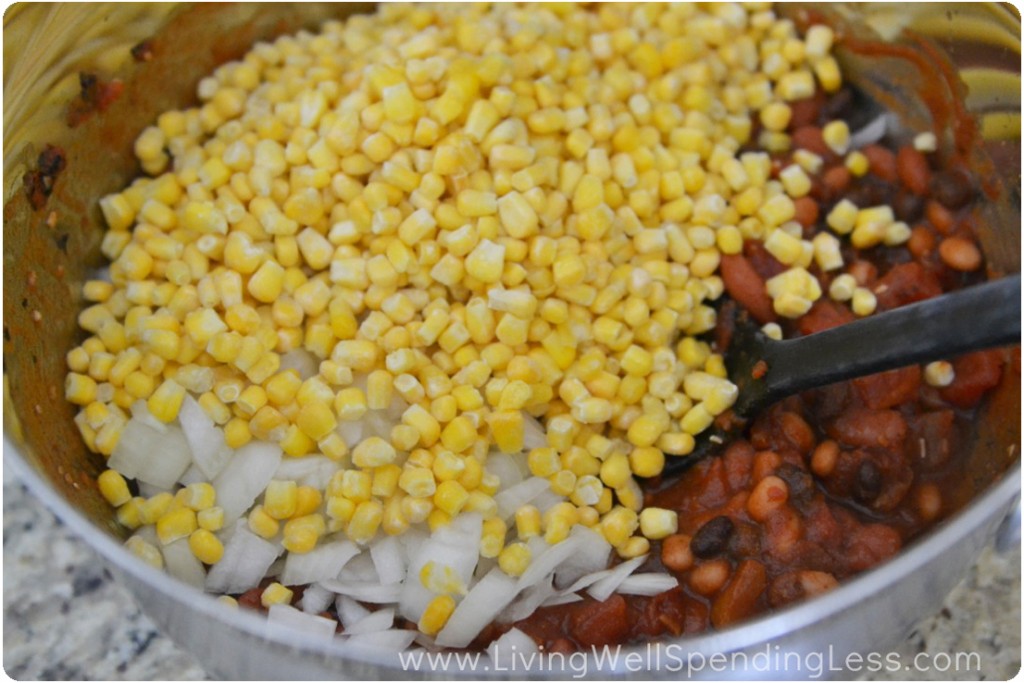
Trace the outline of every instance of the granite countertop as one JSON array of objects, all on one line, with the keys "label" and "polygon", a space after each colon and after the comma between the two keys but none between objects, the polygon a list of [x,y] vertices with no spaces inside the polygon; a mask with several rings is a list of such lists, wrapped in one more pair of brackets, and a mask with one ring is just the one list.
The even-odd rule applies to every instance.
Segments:
[{"label": "granite countertop", "polygon": [[[157,630],[153,623],[139,611],[132,596],[114,581],[99,556],[75,536],[6,472],[3,485],[3,626],[3,668],[14,679],[200,680],[209,678],[198,662]],[[951,593],[940,613],[919,623],[905,642],[895,649],[908,660],[918,653],[977,652],[981,659],[981,672],[901,672],[891,678],[987,680],[1012,678],[1021,668],[1020,547],[1004,555],[987,549],[963,582]]]}]

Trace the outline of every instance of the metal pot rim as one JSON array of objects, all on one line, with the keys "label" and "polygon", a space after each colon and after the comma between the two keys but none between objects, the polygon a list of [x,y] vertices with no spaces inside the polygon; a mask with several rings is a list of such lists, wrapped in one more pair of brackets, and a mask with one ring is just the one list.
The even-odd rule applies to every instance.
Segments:
[{"label": "metal pot rim", "polygon": [[[869,570],[822,596],[755,619],[725,631],[658,641],[662,647],[673,645],[688,653],[699,653],[705,656],[739,650],[767,643],[788,633],[809,627],[845,610],[892,583],[908,577],[928,563],[939,560],[949,547],[990,518],[993,511],[1009,505],[1021,493],[1021,465],[1019,459],[990,488],[928,534],[879,567]],[[108,534],[96,527],[55,491],[26,461],[19,448],[4,432],[4,462],[57,517],[116,567],[169,599],[176,601],[205,618],[213,620],[257,638],[269,638],[315,657],[351,660],[401,671],[401,664],[397,653],[355,646],[336,639],[329,641],[309,641],[301,632],[271,624],[264,617],[249,611],[227,609],[209,595],[141,561]],[[625,654],[643,650],[645,645],[623,647],[616,667],[599,667],[592,653],[587,653],[590,673],[620,674],[633,673],[625,667]],[[449,666],[445,673],[455,675],[468,673],[473,678],[498,676],[496,672],[463,671]],[[556,677],[557,671],[549,671],[545,677]]]}]

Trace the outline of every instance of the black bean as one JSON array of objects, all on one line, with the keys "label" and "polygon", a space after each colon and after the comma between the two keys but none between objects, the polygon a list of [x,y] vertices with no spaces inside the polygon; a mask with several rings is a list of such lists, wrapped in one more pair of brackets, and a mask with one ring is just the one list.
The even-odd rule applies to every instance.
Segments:
[{"label": "black bean", "polygon": [[915,223],[920,219],[924,212],[925,202],[923,198],[901,189],[893,201],[893,208],[897,219],[907,223]]},{"label": "black bean", "polygon": [[972,200],[976,193],[975,183],[970,173],[960,168],[954,168],[933,173],[930,185],[931,192],[935,199],[949,209],[958,209],[964,206]]},{"label": "black bean", "polygon": [[882,474],[877,465],[872,460],[864,460],[858,468],[856,484],[856,492],[859,499],[864,502],[868,502],[873,500],[878,496],[881,491],[882,485]]},{"label": "black bean", "polygon": [[782,479],[786,483],[789,490],[789,498],[794,501],[805,501],[814,494],[814,484],[813,479],[810,473],[798,466],[791,463],[783,463],[775,470],[775,475]]},{"label": "black bean", "polygon": [[847,113],[854,100],[854,94],[849,87],[844,87],[827,99],[820,112],[820,119],[822,123],[826,123],[835,119],[843,118],[843,114]]},{"label": "black bean", "polygon": [[761,534],[757,526],[746,523],[737,523],[727,545],[729,554],[734,557],[755,557],[759,556],[761,548]]},{"label": "black bean", "polygon": [[690,545],[692,554],[703,559],[711,558],[721,553],[726,547],[735,527],[733,521],[727,516],[722,515],[714,518],[702,525],[692,539]]}]

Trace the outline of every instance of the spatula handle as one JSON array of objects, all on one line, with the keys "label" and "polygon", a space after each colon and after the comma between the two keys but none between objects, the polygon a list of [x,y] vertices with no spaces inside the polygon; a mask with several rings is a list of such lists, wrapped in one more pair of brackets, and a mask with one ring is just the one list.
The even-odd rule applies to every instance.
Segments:
[{"label": "spatula handle", "polygon": [[768,369],[764,379],[770,402],[806,389],[913,364],[947,359],[968,351],[1020,343],[1021,331],[1021,279],[1019,273],[858,320],[854,322],[804,337],[767,344],[764,353]]}]

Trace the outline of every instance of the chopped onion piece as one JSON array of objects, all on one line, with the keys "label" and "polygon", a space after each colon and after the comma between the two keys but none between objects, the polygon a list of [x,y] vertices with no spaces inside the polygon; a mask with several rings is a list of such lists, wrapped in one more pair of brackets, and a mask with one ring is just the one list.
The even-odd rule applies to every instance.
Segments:
[{"label": "chopped onion piece", "polygon": [[167,424],[162,432],[155,429],[146,421],[133,417],[126,424],[119,440],[107,462],[108,467],[117,471],[125,477],[166,490],[172,488],[192,462],[192,455],[187,441],[181,429]]},{"label": "chopped onion piece", "polygon": [[559,594],[552,597],[545,601],[541,606],[544,607],[554,606],[582,601],[584,599],[576,593],[567,593],[565,594]]},{"label": "chopped onion piece", "polygon": [[293,368],[297,371],[302,379],[305,380],[318,374],[319,370],[320,360],[314,355],[304,349],[294,349],[281,355],[280,360],[279,373]]},{"label": "chopped onion piece", "polygon": [[609,574],[594,584],[588,589],[588,593],[596,600],[602,602],[608,598],[630,574],[646,560],[648,556],[644,555],[624,562],[612,568]]},{"label": "chopped onion piece", "polygon": [[267,573],[268,569],[283,549],[261,538],[249,530],[244,521],[239,521],[229,541],[225,544],[223,557],[207,573],[205,589],[209,592],[238,594],[258,585]]},{"label": "chopped onion piece", "polygon": [[547,446],[547,441],[545,429],[538,419],[528,414],[524,413],[524,431],[523,446],[526,451]]},{"label": "chopped onion piece", "polygon": [[531,477],[503,490],[494,497],[498,512],[498,516],[503,519],[509,519],[520,507],[529,503],[539,496],[540,494],[549,490],[550,484],[546,479],[539,477]]},{"label": "chopped onion piece", "polygon": [[501,615],[501,622],[506,623],[512,623],[528,617],[542,604],[556,593],[552,583],[552,578],[550,576],[524,590],[519,596]]},{"label": "chopped onion piece", "polygon": [[555,572],[555,586],[562,588],[572,583],[582,576],[604,569],[608,566],[608,561],[612,548],[605,538],[590,528],[577,524],[570,533],[574,536],[581,536],[583,540],[578,551],[557,568]]},{"label": "chopped onion piece", "polygon": [[236,520],[249,510],[256,498],[262,493],[272,478],[282,458],[282,451],[276,444],[254,441],[238,449],[229,463],[215,479],[213,485],[216,492],[216,502],[224,511],[224,521],[226,525]]},{"label": "chopped onion piece", "polygon": [[209,417],[195,399],[186,394],[179,412],[179,422],[191,449],[195,465],[202,471],[208,481],[216,477],[224,468],[231,458],[232,450],[226,445],[223,432]]},{"label": "chopped onion piece", "polygon": [[309,584],[331,579],[337,579],[344,566],[360,552],[358,547],[350,541],[336,541],[317,546],[310,552],[301,554],[292,552],[287,555],[283,570],[280,576],[281,584],[292,586]]},{"label": "chopped onion piece", "polygon": [[485,466],[486,470],[497,477],[500,483],[500,489],[505,490],[519,483],[523,480],[523,474],[519,466],[516,462],[516,458],[510,455],[493,450],[488,455]]},{"label": "chopped onion piece", "polygon": [[374,564],[372,558],[368,552],[361,552],[346,565],[344,581],[356,581],[366,583],[383,583],[379,578]]},{"label": "chopped onion piece", "polygon": [[495,640],[488,646],[487,651],[494,664],[507,670],[514,665],[532,661],[534,655],[540,652],[539,648],[532,638],[522,631],[516,628],[512,628],[500,637]]},{"label": "chopped onion piece", "polygon": [[496,567],[476,584],[458,605],[443,629],[438,633],[435,642],[439,646],[460,648],[468,646],[479,634],[514,598],[520,589],[517,582]]},{"label": "chopped onion piece", "polygon": [[193,462],[179,478],[178,482],[183,486],[187,486],[196,483],[206,482],[209,480],[199,467]]},{"label": "chopped onion piece", "polygon": [[519,579],[519,585],[522,589],[538,582],[543,578],[555,572],[558,567],[579,551],[581,547],[586,541],[586,537],[582,535],[570,535],[568,538],[550,547],[534,559]]},{"label": "chopped onion piece", "polygon": [[337,613],[344,628],[348,628],[371,614],[368,609],[352,598],[346,595],[339,595],[335,603]]},{"label": "chopped onion piece", "polygon": [[406,563],[400,541],[394,536],[385,536],[370,547],[370,555],[380,581],[383,584],[399,583],[403,581],[406,575]]},{"label": "chopped onion piece", "polygon": [[353,448],[363,440],[363,424],[362,420],[341,421],[336,429],[336,431],[350,448]]},{"label": "chopped onion piece", "polygon": [[329,640],[334,637],[337,624],[334,620],[307,613],[285,604],[275,604],[268,609],[268,621],[284,625],[301,631],[317,639]]},{"label": "chopped onion piece", "polygon": [[611,575],[612,571],[610,568],[585,575],[576,580],[572,585],[562,591],[562,594],[570,595],[586,588]]},{"label": "chopped onion piece", "polygon": [[657,595],[678,586],[678,580],[671,575],[651,572],[651,573],[636,574],[628,577],[618,586],[617,593],[624,594],[650,596]]},{"label": "chopped onion piece", "polygon": [[414,629],[394,629],[390,630],[359,634],[348,637],[348,643],[365,648],[398,652],[406,650],[415,639],[418,632]]},{"label": "chopped onion piece", "polygon": [[378,604],[397,602],[401,588],[401,584],[390,584],[384,585],[377,583],[331,580],[321,582],[322,586],[335,593],[346,595],[359,601]]},{"label": "chopped onion piece", "polygon": [[407,575],[402,585],[399,614],[411,621],[418,622],[424,610],[435,594],[423,585],[420,576],[421,571],[427,563],[433,562],[437,571],[445,571],[445,567],[468,588],[479,558],[479,543],[482,531],[482,517],[476,513],[459,515],[447,525],[440,528],[421,544],[409,565]]},{"label": "chopped onion piece", "polygon": [[166,432],[169,425],[152,415],[145,400],[139,399],[132,404],[129,409],[133,419],[137,420],[149,427],[162,434]]},{"label": "chopped onion piece", "polygon": [[392,608],[386,608],[371,613],[350,626],[345,628],[345,633],[352,635],[363,633],[370,633],[383,631],[391,629],[394,622],[395,610]]},{"label": "chopped onion piece", "polygon": [[203,590],[206,578],[206,572],[202,564],[195,556],[189,546],[187,538],[181,538],[161,548],[166,568],[171,575],[185,582]]},{"label": "chopped onion piece", "polygon": [[326,610],[330,605],[334,598],[334,594],[325,588],[317,584],[311,584],[306,587],[299,602],[302,610],[307,613],[318,614]]},{"label": "chopped onion piece", "polygon": [[294,481],[301,486],[309,486],[322,491],[326,489],[333,475],[342,468],[340,464],[324,456],[306,456],[298,458],[283,458],[275,472],[273,478],[279,480],[289,480]]}]

